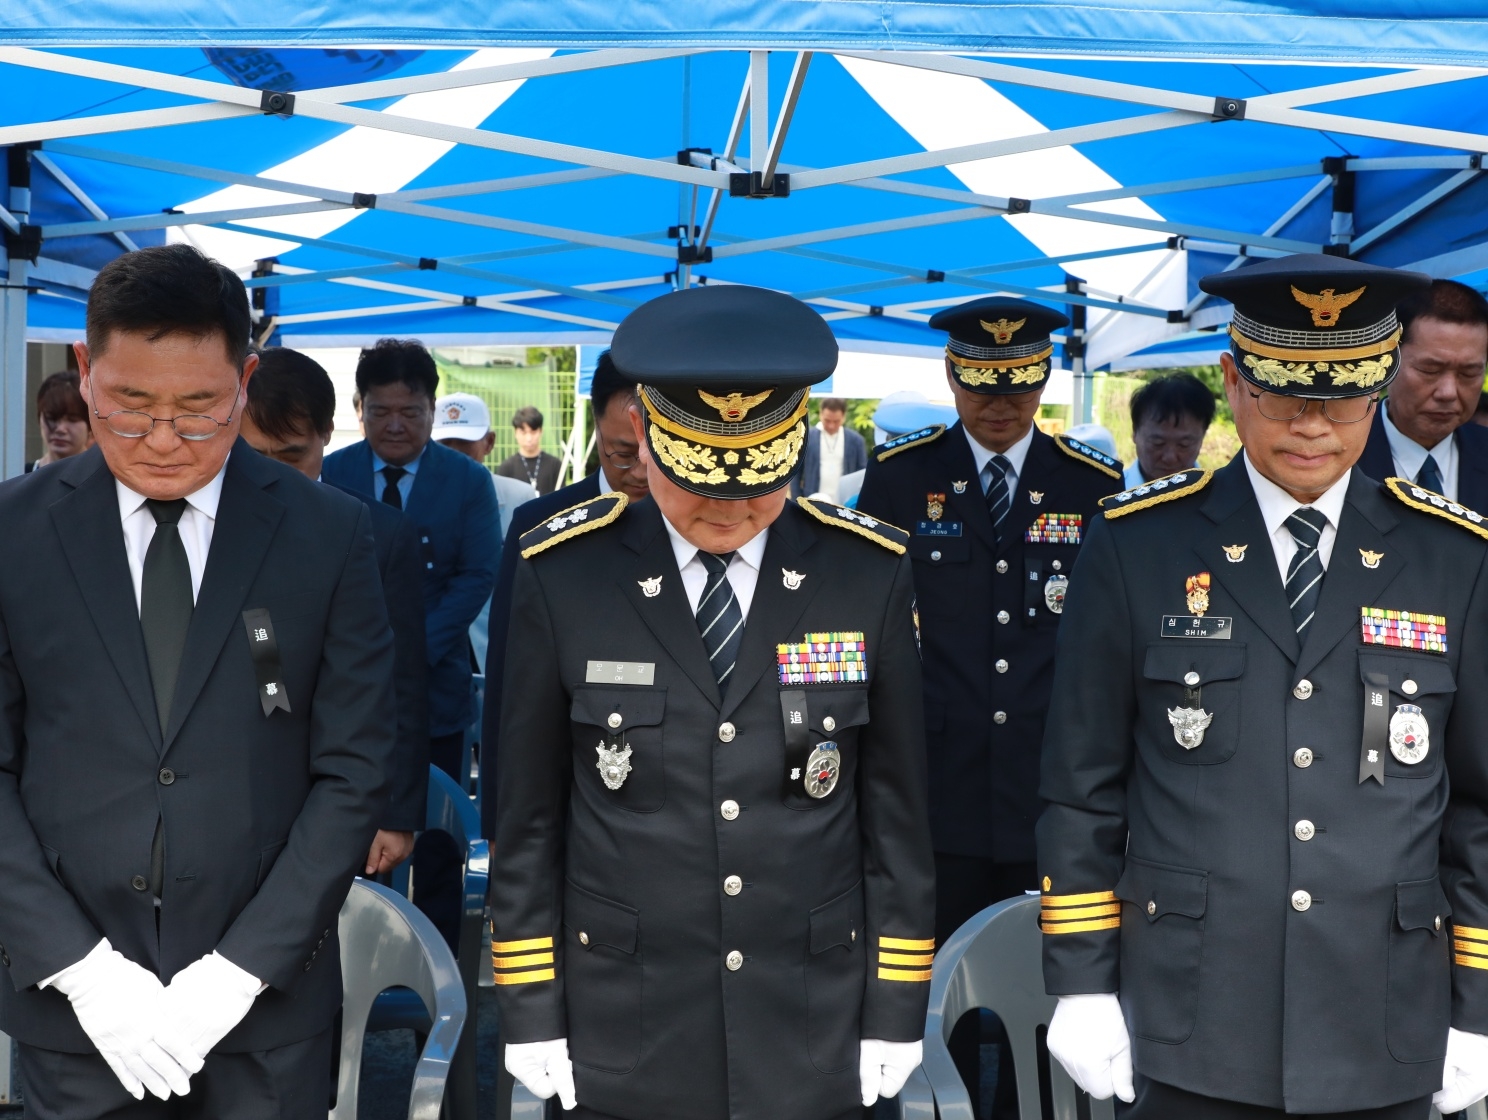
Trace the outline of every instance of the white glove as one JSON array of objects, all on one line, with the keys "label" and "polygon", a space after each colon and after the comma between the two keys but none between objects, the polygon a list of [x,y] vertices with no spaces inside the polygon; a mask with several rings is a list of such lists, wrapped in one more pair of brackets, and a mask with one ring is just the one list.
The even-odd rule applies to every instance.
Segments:
[{"label": "white glove", "polygon": [[1462,1111],[1488,1095],[1488,1036],[1449,1029],[1442,1089],[1433,1095],[1433,1105],[1444,1115]]},{"label": "white glove", "polygon": [[189,1073],[157,1044],[153,1036],[158,1025],[163,989],[157,976],[113,950],[106,937],[85,958],[41,983],[41,987],[52,986],[68,997],[81,1026],[125,1089],[137,1100],[142,1100],[146,1089],[163,1101],[174,1092],[182,1096],[189,1092]]},{"label": "white glove", "polygon": [[506,1045],[505,1065],[507,1070],[530,1091],[540,1099],[549,1099],[556,1093],[564,1111],[576,1108],[576,1101],[572,1064],[569,1057],[566,1038],[545,1041]]},{"label": "white glove", "polygon": [[1134,1101],[1133,1073],[1129,1037],[1117,994],[1083,994],[1060,996],[1047,1035],[1048,1049],[1077,1084],[1094,1099],[1105,1100],[1114,1094],[1127,1104]]},{"label": "white glove", "polygon": [[160,1024],[155,1036],[162,1049],[192,1075],[200,1070],[208,1053],[246,1016],[263,985],[259,980],[214,951],[192,963],[176,974],[162,996]]},{"label": "white glove", "polygon": [[890,1098],[897,1096],[913,1071],[921,1065],[923,1057],[923,1041],[905,1043],[863,1038],[860,1043],[860,1082],[863,1106],[870,1107],[881,1097]]}]

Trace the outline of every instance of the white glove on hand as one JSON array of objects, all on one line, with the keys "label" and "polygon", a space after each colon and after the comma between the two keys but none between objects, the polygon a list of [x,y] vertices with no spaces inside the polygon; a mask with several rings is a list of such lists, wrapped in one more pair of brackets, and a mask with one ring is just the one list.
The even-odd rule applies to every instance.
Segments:
[{"label": "white glove on hand", "polygon": [[540,1099],[549,1099],[556,1093],[564,1111],[576,1108],[576,1100],[572,1064],[569,1057],[566,1038],[531,1043],[506,1045],[505,1065],[507,1070],[530,1091]]},{"label": "white glove on hand", "polygon": [[160,1006],[160,1024],[155,1036],[162,1049],[193,1075],[202,1068],[206,1055],[246,1016],[263,985],[259,980],[214,951],[178,972],[164,992]]},{"label": "white glove on hand", "polygon": [[1433,1095],[1433,1105],[1444,1115],[1462,1111],[1488,1095],[1488,1036],[1449,1029],[1442,1089]]},{"label": "white glove on hand", "polygon": [[1117,995],[1113,994],[1060,995],[1047,1035],[1048,1049],[1077,1084],[1094,1099],[1103,1100],[1115,1095],[1128,1104],[1134,1100],[1133,1075],[1129,1037]]},{"label": "white glove on hand", "polygon": [[52,986],[68,997],[82,1027],[122,1085],[137,1100],[143,1099],[145,1088],[162,1101],[168,1099],[173,1091],[181,1096],[189,1092],[189,1074],[153,1038],[158,1022],[163,989],[157,976],[114,951],[105,937],[85,958],[42,983],[41,987]]},{"label": "white glove on hand", "polygon": [[890,1098],[897,1096],[913,1071],[921,1065],[923,1057],[923,1042],[904,1043],[864,1038],[860,1043],[860,1082],[863,1106],[870,1107],[881,1097]]}]

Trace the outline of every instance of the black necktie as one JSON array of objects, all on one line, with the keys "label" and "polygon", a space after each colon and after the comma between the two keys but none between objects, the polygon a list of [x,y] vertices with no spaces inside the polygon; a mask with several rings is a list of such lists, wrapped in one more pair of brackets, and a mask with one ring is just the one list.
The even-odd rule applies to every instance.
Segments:
[{"label": "black necktie", "polygon": [[1003,538],[1002,526],[1011,506],[1011,496],[1007,481],[1007,473],[1013,464],[1004,456],[996,453],[989,461],[986,468],[989,476],[989,483],[986,490],[986,500],[993,524],[995,536],[1000,546]]},{"label": "black necktie", "polygon": [[742,640],[743,618],[742,611],[726,574],[733,553],[718,555],[699,551],[698,556],[707,571],[707,580],[695,614],[713,672],[721,691],[734,667]]},{"label": "black necktie", "polygon": [[141,584],[140,619],[161,730],[166,730],[187,633],[194,607],[191,571],[177,525],[188,504],[184,499],[164,501],[147,499],[146,503],[157,524],[144,559]]},{"label": "black necktie", "polygon": [[1301,507],[1290,515],[1285,524],[1297,544],[1297,550],[1290,563],[1285,586],[1296,631],[1301,637],[1313,618],[1319,599],[1324,569],[1318,549],[1322,529],[1326,523],[1326,517],[1321,511],[1311,507]]},{"label": "black necktie", "polygon": [[1433,455],[1429,452],[1415,479],[1417,485],[1438,494],[1444,493],[1444,485],[1439,467]]},{"label": "black necktie", "polygon": [[408,473],[406,469],[394,466],[383,466],[382,471],[386,481],[386,486],[382,495],[382,502],[402,511],[404,505],[398,483]]}]

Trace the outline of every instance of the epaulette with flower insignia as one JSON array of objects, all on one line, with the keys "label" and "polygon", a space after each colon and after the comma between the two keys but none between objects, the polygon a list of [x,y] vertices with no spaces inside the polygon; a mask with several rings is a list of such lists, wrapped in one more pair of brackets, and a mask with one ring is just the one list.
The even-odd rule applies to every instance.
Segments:
[{"label": "epaulette with flower insignia", "polygon": [[912,447],[927,445],[937,439],[947,430],[945,425],[935,424],[898,436],[875,447],[873,453],[874,461],[882,461]]},{"label": "epaulette with flower insignia", "polygon": [[905,554],[910,538],[910,533],[889,523],[849,508],[822,501],[801,497],[796,500],[799,506],[817,520],[858,534],[898,554]]},{"label": "epaulette with flower insignia", "polygon": [[1421,487],[1404,478],[1392,477],[1385,480],[1384,487],[1387,492],[1408,506],[1441,517],[1481,537],[1488,538],[1488,517],[1451,500],[1442,495]]},{"label": "epaulette with flower insignia", "polygon": [[1087,444],[1063,434],[1057,434],[1053,437],[1060,450],[1073,458],[1099,470],[1111,477],[1119,480],[1123,478],[1122,465],[1120,461]]},{"label": "epaulette with flower insignia", "polygon": [[1192,468],[1141,485],[1101,499],[1099,505],[1106,518],[1111,519],[1197,492],[1207,485],[1212,477],[1212,471]]},{"label": "epaulette with flower insignia", "polygon": [[520,536],[519,541],[521,558],[528,559],[564,541],[609,524],[617,519],[628,504],[628,498],[620,492],[610,492],[560,512]]}]

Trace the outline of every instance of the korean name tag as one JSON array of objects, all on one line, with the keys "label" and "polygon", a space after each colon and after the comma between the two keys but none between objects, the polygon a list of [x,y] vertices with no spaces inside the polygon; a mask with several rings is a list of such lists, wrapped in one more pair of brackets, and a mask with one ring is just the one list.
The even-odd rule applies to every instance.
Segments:
[{"label": "korean name tag", "polygon": [[655,663],[604,661],[591,660],[587,662],[585,683],[617,685],[654,686]]},{"label": "korean name tag", "polygon": [[915,533],[919,536],[942,537],[959,537],[963,535],[963,523],[958,521],[922,520],[916,523]]},{"label": "korean name tag", "polygon": [[291,711],[284,682],[279,652],[270,613],[267,608],[257,608],[241,612],[249,642],[250,655],[253,661],[263,715],[267,718],[277,707],[287,713]]},{"label": "korean name tag", "polygon": [[1164,614],[1161,621],[1160,636],[1164,638],[1190,638],[1231,639],[1233,630],[1233,618],[1226,616],[1204,616],[1170,615]]}]

